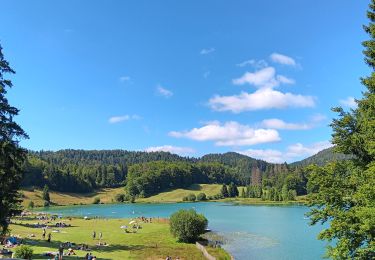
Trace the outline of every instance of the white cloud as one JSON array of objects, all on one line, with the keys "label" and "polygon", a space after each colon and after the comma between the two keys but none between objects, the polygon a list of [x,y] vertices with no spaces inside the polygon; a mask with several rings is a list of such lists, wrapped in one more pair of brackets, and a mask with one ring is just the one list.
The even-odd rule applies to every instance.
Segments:
[{"label": "white cloud", "polygon": [[270,58],[273,62],[285,65],[295,66],[297,65],[294,59],[288,56],[281,54],[278,53],[274,53],[270,55]]},{"label": "white cloud", "polygon": [[348,97],[348,98],[340,100],[340,103],[345,106],[353,109],[357,108],[358,104],[356,102],[354,97]]},{"label": "white cloud", "polygon": [[164,145],[162,146],[149,147],[145,149],[144,150],[144,151],[149,152],[157,152],[161,151],[168,152],[176,154],[183,155],[191,154],[196,152],[195,150],[189,147],[181,147],[169,145]]},{"label": "white cloud", "polygon": [[227,96],[221,96],[217,95],[209,99],[208,105],[214,110],[219,111],[230,111],[236,113],[244,111],[252,111],[264,109],[280,109],[290,107],[315,107],[315,102],[314,97],[310,96],[305,96],[297,94],[288,93],[284,93],[268,88],[261,88],[253,93],[249,93],[243,92],[239,95]]},{"label": "white cloud", "polygon": [[237,64],[235,65],[239,67],[244,67],[248,65],[249,65],[257,69],[261,69],[267,67],[268,65],[268,63],[264,60],[260,60],[250,59],[252,60],[247,60]]},{"label": "white cloud", "polygon": [[200,52],[201,55],[206,55],[211,53],[215,51],[215,48],[209,48],[205,49],[202,49]]},{"label": "white cloud", "polygon": [[248,149],[249,150],[241,151],[237,151],[238,153],[254,158],[259,159],[272,163],[280,163],[284,162],[283,159],[283,153],[277,150],[268,149],[264,150]]},{"label": "white cloud", "polygon": [[250,149],[242,151],[237,152],[257,159],[261,159],[273,163],[282,163],[286,161],[288,162],[293,161],[311,156],[327,148],[332,147],[332,144],[328,141],[321,141],[323,142],[318,142],[308,146],[298,143],[288,146],[285,152],[282,152],[278,150],[266,149],[265,150],[259,149],[261,150]]},{"label": "white cloud", "polygon": [[276,75],[276,73],[275,68],[271,67],[266,67],[254,72],[246,72],[242,77],[235,79],[232,80],[233,84],[238,85],[240,85],[249,84],[259,88],[273,88],[281,84],[293,84],[296,82],[293,80],[281,75]]},{"label": "white cloud", "polygon": [[262,127],[274,129],[287,130],[306,130],[311,129],[317,126],[318,124],[326,119],[326,116],[319,114],[315,114],[315,115],[311,117],[310,122],[306,123],[289,123],[284,121],[280,119],[275,118],[267,119],[263,120],[260,124]]},{"label": "white cloud", "polygon": [[304,156],[310,156],[315,154],[322,150],[334,146],[328,141],[321,141],[323,142],[318,142],[313,144],[309,146],[305,146],[301,143],[297,143],[288,147],[286,155],[288,158],[292,158]]},{"label": "white cloud", "polygon": [[129,120],[133,119],[136,120],[141,119],[141,117],[137,115],[123,115],[121,116],[114,116],[109,118],[108,122],[112,124],[117,123],[118,123]]},{"label": "white cloud", "polygon": [[198,141],[214,141],[217,146],[236,146],[253,145],[263,143],[275,142],[280,140],[279,134],[276,130],[272,129],[256,129],[252,128],[247,125],[242,125],[237,122],[233,121],[227,122],[223,124],[217,121],[215,121],[206,123],[203,127],[198,128],[194,128],[188,131],[181,131],[183,132],[173,131],[168,134],[173,137],[180,138],[186,138]]},{"label": "white cloud", "polygon": [[274,118],[272,119],[267,119],[263,120],[261,124],[263,127],[275,129],[292,130],[305,130],[310,129],[314,126],[312,124],[300,123],[288,123],[284,121],[279,119]]},{"label": "white cloud", "polygon": [[169,98],[173,96],[173,92],[159,85],[157,88],[157,90],[158,94],[164,97]]},{"label": "white cloud", "polygon": [[120,82],[129,82],[131,80],[130,76],[121,76],[119,79]]}]

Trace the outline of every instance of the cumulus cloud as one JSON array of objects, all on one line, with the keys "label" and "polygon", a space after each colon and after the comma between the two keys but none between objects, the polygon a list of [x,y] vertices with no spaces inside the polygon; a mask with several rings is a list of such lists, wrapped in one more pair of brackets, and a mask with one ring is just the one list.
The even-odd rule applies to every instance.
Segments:
[{"label": "cumulus cloud", "polygon": [[261,122],[261,124],[263,127],[275,129],[292,130],[305,130],[310,129],[314,126],[312,124],[300,123],[288,123],[280,119],[272,118],[274,119],[266,119]]},{"label": "cumulus cloud", "polygon": [[281,163],[287,161],[287,162],[306,157],[312,156],[320,151],[333,146],[329,141],[323,141],[321,142],[313,143],[313,144],[306,146],[300,143],[298,143],[288,146],[285,152],[282,152],[278,150],[260,150],[250,149],[242,151],[237,152],[257,159],[261,159],[269,162],[276,163]]},{"label": "cumulus cloud", "polygon": [[256,129],[252,128],[247,125],[242,125],[237,122],[233,121],[225,122],[223,124],[217,121],[208,122],[203,126],[199,128],[194,128],[188,131],[171,131],[169,134],[170,136],[178,138],[186,138],[198,141],[214,141],[216,146],[236,146],[253,145],[263,143],[275,142],[281,140],[279,134],[276,130],[272,129]]},{"label": "cumulus cloud", "polygon": [[160,152],[158,151],[168,152],[181,155],[186,155],[191,154],[196,152],[195,150],[189,147],[181,147],[169,145],[164,145],[162,146],[149,147],[145,149],[144,150],[144,151],[149,152]]},{"label": "cumulus cloud", "polygon": [[247,60],[237,64],[235,65],[239,67],[244,67],[249,65],[257,69],[259,69],[264,68],[268,66],[268,64],[265,60],[261,60],[249,59],[251,60]]},{"label": "cumulus cloud", "polygon": [[285,65],[294,66],[298,65],[297,64],[294,59],[288,56],[278,53],[272,53],[270,56],[270,58],[273,62]]},{"label": "cumulus cloud", "polygon": [[209,99],[208,104],[213,110],[218,111],[230,111],[234,113],[237,113],[245,111],[252,111],[266,109],[280,109],[290,107],[315,107],[315,101],[314,97],[310,96],[298,95],[300,94],[284,93],[268,88],[261,88],[253,93],[249,93],[243,92],[239,95],[225,96],[221,96],[217,95]]},{"label": "cumulus cloud", "polygon": [[166,98],[169,98],[173,96],[173,92],[159,85],[158,87],[157,85],[157,93],[162,96]]},{"label": "cumulus cloud", "polygon": [[215,48],[209,48],[205,49],[202,49],[200,52],[201,55],[206,55],[211,53],[215,51]]},{"label": "cumulus cloud", "polygon": [[259,159],[272,163],[282,163],[283,161],[283,154],[281,151],[269,149],[262,150],[260,149],[247,149],[249,150],[241,151],[237,151],[238,153],[254,158]]},{"label": "cumulus cloud", "polygon": [[309,122],[307,123],[289,123],[284,121],[280,119],[275,118],[267,119],[263,120],[260,124],[262,127],[274,129],[291,130],[306,130],[311,129],[315,127],[321,122],[327,118],[325,116],[320,114],[315,114],[317,115],[312,116]]},{"label": "cumulus cloud", "polygon": [[261,69],[254,72],[246,72],[242,77],[235,79],[232,80],[233,84],[238,85],[250,84],[258,88],[273,88],[280,85],[281,84],[294,84],[295,82],[294,80],[281,75],[276,75],[276,71],[275,68],[271,67],[266,67]]},{"label": "cumulus cloud", "polygon": [[140,116],[136,115],[124,115],[120,116],[114,116],[109,118],[108,122],[112,124],[117,123],[124,122],[122,121],[127,121],[132,119],[137,120],[141,118]]},{"label": "cumulus cloud", "polygon": [[358,105],[357,104],[354,97],[348,97],[345,99],[340,100],[340,103],[345,106],[353,109],[357,108]]}]

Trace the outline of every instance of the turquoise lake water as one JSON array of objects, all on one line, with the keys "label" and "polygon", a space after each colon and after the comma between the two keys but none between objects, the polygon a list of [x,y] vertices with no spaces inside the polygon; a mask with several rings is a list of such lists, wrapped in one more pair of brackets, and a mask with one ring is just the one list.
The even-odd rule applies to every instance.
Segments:
[{"label": "turquoise lake water", "polygon": [[267,260],[271,259],[288,260],[309,260],[322,259],[324,252],[325,243],[316,239],[317,235],[322,228],[321,226],[308,226],[308,220],[304,215],[309,209],[303,206],[267,206],[237,205],[225,203],[211,202],[203,202],[201,203],[144,204],[116,204],[61,207],[57,207],[44,210],[46,212],[56,213],[64,215],[93,216],[98,216],[112,218],[131,218],[136,216],[157,217],[168,217],[173,213],[179,209],[185,208],[193,208],[198,212],[203,213],[209,221],[209,228],[223,236],[224,236],[226,243],[222,246],[237,259]]}]

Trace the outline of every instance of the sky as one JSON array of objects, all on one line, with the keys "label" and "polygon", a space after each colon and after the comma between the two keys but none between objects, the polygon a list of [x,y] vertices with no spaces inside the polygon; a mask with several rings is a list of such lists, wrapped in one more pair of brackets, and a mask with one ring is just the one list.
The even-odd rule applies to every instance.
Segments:
[{"label": "sky", "polygon": [[369,74],[371,70],[364,64],[361,41],[368,39],[361,26],[367,24],[366,13],[369,0],[282,0],[278,1],[264,0],[205,0],[201,1],[143,0],[124,1],[84,0],[80,1],[0,0],[1,12],[0,41],[5,57],[17,74],[9,76],[15,86],[8,93],[9,102],[21,110],[15,119],[29,135],[30,139],[21,141],[21,145],[32,150],[85,149],[119,149],[143,151],[168,151],[182,155],[198,157],[208,153],[221,153],[233,151],[271,162],[292,162],[305,158],[331,146],[331,129],[329,125],[336,114],[330,111],[332,107],[341,106],[347,110],[355,107],[355,98],[360,98],[364,89],[359,78]]}]

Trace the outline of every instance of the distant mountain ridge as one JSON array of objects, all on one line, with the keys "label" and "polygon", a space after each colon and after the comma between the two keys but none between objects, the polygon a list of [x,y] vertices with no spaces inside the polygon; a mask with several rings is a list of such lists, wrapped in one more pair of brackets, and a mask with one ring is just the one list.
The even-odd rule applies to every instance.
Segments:
[{"label": "distant mountain ridge", "polygon": [[340,160],[344,160],[352,158],[352,156],[350,155],[346,155],[341,153],[337,153],[334,151],[334,147],[330,147],[321,151],[316,154],[304,159],[300,161],[295,162],[288,164],[291,166],[303,167],[311,164],[315,164],[321,166],[322,166],[332,161]]}]

